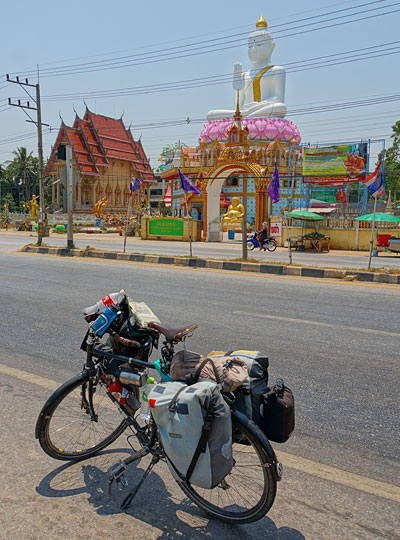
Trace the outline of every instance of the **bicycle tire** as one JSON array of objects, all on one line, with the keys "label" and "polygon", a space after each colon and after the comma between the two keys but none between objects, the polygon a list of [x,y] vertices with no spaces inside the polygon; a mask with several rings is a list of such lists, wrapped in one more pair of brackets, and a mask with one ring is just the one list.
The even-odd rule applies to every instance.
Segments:
[{"label": "bicycle tire", "polygon": [[265,245],[266,249],[270,252],[274,252],[276,250],[277,246],[276,241],[272,239],[270,239]]},{"label": "bicycle tire", "polygon": [[[97,380],[96,390],[93,394],[93,406],[98,417],[96,421],[91,420],[90,414],[86,412],[82,404],[81,391],[83,387],[89,383],[89,374],[82,372],[65,383],[50,396],[39,415],[36,426],[36,437],[45,453],[55,459],[66,461],[78,461],[92,457],[115,441],[127,428],[128,423],[125,418],[121,419],[121,414],[118,408],[111,401],[105,392],[106,387]],[[71,445],[72,449],[66,446]],[[83,443],[84,439],[87,443]]]},{"label": "bicycle tire", "polygon": [[[274,501],[278,484],[271,471],[271,463],[257,437],[233,416],[232,418],[233,426],[236,434],[235,439],[242,443],[233,443],[233,452],[234,466],[231,472],[223,481],[227,481],[228,489],[220,485],[211,490],[202,489],[180,481],[176,481],[185,494],[198,506],[212,516],[230,523],[249,523],[261,519],[270,509]],[[244,508],[243,503],[248,503],[255,490],[257,483],[262,478],[262,487],[259,499],[253,506]],[[239,456],[240,453],[248,457],[250,453],[249,448],[253,449],[259,462],[253,469],[247,463],[243,463],[243,456]],[[242,507],[238,504],[237,509],[233,510],[235,503],[229,493],[230,488],[242,501]],[[232,482],[233,476],[240,478],[243,483],[241,487],[234,486]],[[240,467],[246,467],[245,473],[238,471]],[[219,506],[211,501],[217,499]],[[243,489],[243,495],[239,492]]]}]

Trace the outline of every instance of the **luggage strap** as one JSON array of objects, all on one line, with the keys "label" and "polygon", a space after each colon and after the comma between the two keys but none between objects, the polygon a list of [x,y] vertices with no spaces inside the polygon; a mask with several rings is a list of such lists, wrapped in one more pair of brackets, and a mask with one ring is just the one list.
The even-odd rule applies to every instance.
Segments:
[{"label": "luggage strap", "polygon": [[213,416],[214,405],[210,401],[210,405],[207,411],[202,429],[202,432],[197,446],[185,476],[185,480],[187,483],[190,479],[199,458],[200,454],[206,452],[206,447],[208,438],[210,433]]},{"label": "luggage strap", "polygon": [[186,385],[183,385],[178,391],[172,399],[168,408],[169,412],[171,413],[175,413],[176,411],[178,396],[179,398],[180,393],[184,391],[187,387]]},{"label": "luggage strap", "polygon": [[207,358],[203,360],[203,361],[197,369],[194,375],[188,376],[188,380],[190,384],[194,384],[197,383],[200,376],[201,372],[204,367],[208,362],[211,363],[211,364],[217,384],[221,384],[221,380],[215,365],[212,359],[211,358]]}]

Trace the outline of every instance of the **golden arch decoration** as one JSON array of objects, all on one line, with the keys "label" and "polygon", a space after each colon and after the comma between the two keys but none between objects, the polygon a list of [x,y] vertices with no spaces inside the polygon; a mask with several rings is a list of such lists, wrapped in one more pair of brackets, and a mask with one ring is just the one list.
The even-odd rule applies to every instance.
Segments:
[{"label": "golden arch decoration", "polygon": [[207,174],[208,180],[206,185],[202,184],[202,190],[204,194],[203,214],[204,216],[204,234],[208,240],[210,240],[209,229],[210,224],[220,218],[220,195],[222,186],[225,180],[233,173],[242,173],[252,176],[254,179],[256,191],[256,210],[255,223],[256,229],[260,229],[262,223],[265,219],[267,214],[266,189],[269,181],[265,176],[265,171],[258,163],[251,161],[252,162],[239,160],[235,161],[218,162]]}]

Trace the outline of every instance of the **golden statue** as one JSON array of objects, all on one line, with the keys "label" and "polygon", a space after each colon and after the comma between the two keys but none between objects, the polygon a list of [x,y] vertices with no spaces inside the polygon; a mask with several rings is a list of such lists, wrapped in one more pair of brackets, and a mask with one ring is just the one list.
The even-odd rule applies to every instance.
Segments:
[{"label": "golden statue", "polygon": [[223,224],[240,224],[244,216],[244,206],[240,202],[239,197],[232,197],[232,204],[228,208],[227,212],[222,218]]},{"label": "golden statue", "polygon": [[36,200],[38,197],[39,196],[32,195],[32,200],[27,203],[27,207],[29,208],[31,215],[34,221],[37,221],[39,206],[38,208],[38,204]]},{"label": "golden statue", "polygon": [[96,217],[101,218],[103,217],[103,212],[105,207],[108,203],[106,196],[95,203],[93,208],[93,212]]}]

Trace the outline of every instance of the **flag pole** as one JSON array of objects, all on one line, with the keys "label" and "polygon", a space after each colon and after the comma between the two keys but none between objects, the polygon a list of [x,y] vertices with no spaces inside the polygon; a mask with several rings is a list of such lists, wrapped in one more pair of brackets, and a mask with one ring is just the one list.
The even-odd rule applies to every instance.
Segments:
[{"label": "flag pole", "polygon": [[133,196],[132,193],[130,193],[128,199],[128,205],[126,221],[125,230],[125,235],[124,240],[123,251],[125,254],[126,250],[126,244],[127,236],[129,221],[130,205],[132,197]]},{"label": "flag pole", "polygon": [[192,240],[191,235],[190,218],[188,208],[187,197],[185,189],[183,189],[185,201],[187,217],[188,221],[189,242],[190,244],[190,256],[192,259]]},{"label": "flag pole", "polygon": [[371,266],[371,262],[373,247],[373,237],[375,225],[375,217],[377,200],[377,196],[375,194],[374,199],[375,199],[374,204],[374,209],[372,225],[371,230],[370,246],[369,255],[368,270],[369,270]]}]

